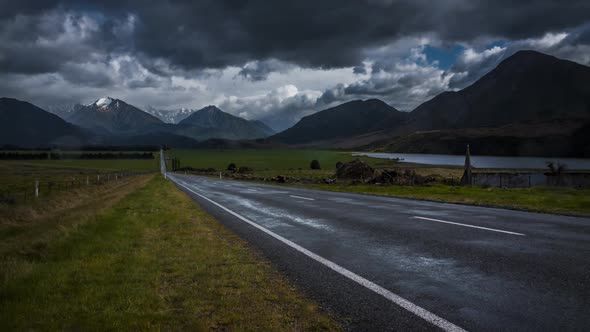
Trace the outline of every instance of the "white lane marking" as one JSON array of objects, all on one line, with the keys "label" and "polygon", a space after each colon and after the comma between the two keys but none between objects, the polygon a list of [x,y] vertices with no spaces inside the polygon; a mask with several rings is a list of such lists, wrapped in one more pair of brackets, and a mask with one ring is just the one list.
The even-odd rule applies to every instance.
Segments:
[{"label": "white lane marking", "polygon": [[485,227],[466,224],[460,223],[441,220],[432,218],[416,216],[413,216],[413,218],[418,219],[427,220],[436,222],[449,224],[467,227],[485,230],[503,233],[514,235],[522,236],[526,236],[525,234],[514,232],[496,229]]},{"label": "white lane marking", "polygon": [[[458,326],[417,305],[394,293],[340,266],[335,263],[320,256],[289,240],[271,231],[216,202],[180,183],[177,183],[194,194],[206,200],[225,211],[263,232],[269,235],[292,248],[327,267],[389,300],[426,321],[446,331],[467,332]],[[173,181],[177,179],[172,178]]]},{"label": "white lane marking", "polygon": [[294,198],[308,200],[313,201],[316,199],[310,198],[299,196],[293,195],[289,195],[289,196]]}]

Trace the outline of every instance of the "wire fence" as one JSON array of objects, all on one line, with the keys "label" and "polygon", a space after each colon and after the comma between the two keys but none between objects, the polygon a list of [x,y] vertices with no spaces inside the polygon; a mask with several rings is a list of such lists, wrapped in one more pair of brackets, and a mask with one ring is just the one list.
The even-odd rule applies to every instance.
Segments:
[{"label": "wire fence", "polygon": [[119,171],[121,172],[102,173],[67,176],[62,179],[42,180],[32,179],[30,183],[22,184],[4,185],[0,186],[0,204],[13,204],[36,200],[44,198],[59,192],[66,192],[85,187],[102,185],[134,176],[143,175],[151,172],[146,171]]}]

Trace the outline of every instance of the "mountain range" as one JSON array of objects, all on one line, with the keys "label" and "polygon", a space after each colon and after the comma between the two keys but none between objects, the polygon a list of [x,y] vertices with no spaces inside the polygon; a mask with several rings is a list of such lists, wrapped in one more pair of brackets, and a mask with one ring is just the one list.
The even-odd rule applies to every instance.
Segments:
[{"label": "mountain range", "polygon": [[[304,118],[291,128],[269,138],[274,141],[302,146],[340,148],[368,148],[391,152],[436,153],[463,153],[466,144],[471,144],[473,153],[493,155],[586,156],[590,156],[590,151],[580,143],[588,140],[587,127],[590,123],[590,67],[533,51],[520,51],[502,61],[498,66],[471,85],[462,90],[454,92],[444,92],[419,106],[411,112],[403,113],[387,106],[367,107],[372,104],[379,105],[375,100],[349,102]],[[308,137],[321,128],[322,132],[312,140]],[[378,119],[368,126],[364,121],[368,118]],[[355,105],[355,111],[351,111],[351,105]]]},{"label": "mountain range", "polygon": [[0,104],[1,128],[0,144],[31,144],[53,142],[68,139],[111,143],[148,140],[150,144],[158,144],[157,140],[185,146],[206,146],[208,140],[213,139],[211,144],[232,146],[227,140],[257,140],[253,144],[263,146],[284,145],[327,148],[366,149],[395,152],[434,153],[463,153],[466,144],[470,144],[474,153],[496,155],[590,156],[590,67],[532,51],[520,51],[502,61],[498,66],[471,85],[459,91],[443,92],[410,112],[402,112],[378,99],[352,101],[306,116],[292,127],[277,134],[262,122],[246,120],[224,112],[212,105],[199,110],[183,110],[171,113],[168,118],[152,109],[150,114],[120,100],[108,97],[101,98],[89,105],[74,105],[51,110],[61,116],[65,121],[28,103],[6,98]]},{"label": "mountain range", "polygon": [[[4,121],[0,129],[4,129],[0,144],[29,145],[39,145],[56,144],[62,137],[76,137],[75,144],[107,144],[111,145],[124,144],[165,144],[185,147],[196,146],[197,141],[204,141],[210,139],[223,139],[242,140],[264,138],[274,134],[273,130],[260,121],[249,121],[224,112],[213,106],[209,106],[199,110],[188,112],[187,117],[177,124],[168,123],[121,100],[109,97],[103,97],[88,105],[75,105],[52,108],[52,114],[32,104],[14,99],[4,98],[0,108]],[[50,127],[37,126],[44,123],[51,123]],[[21,130],[27,132],[26,136],[21,135]]]},{"label": "mountain range", "polygon": [[177,124],[189,116],[198,110],[185,108],[169,110],[163,110],[155,108],[150,106],[146,106],[144,111],[156,117],[165,123]]}]

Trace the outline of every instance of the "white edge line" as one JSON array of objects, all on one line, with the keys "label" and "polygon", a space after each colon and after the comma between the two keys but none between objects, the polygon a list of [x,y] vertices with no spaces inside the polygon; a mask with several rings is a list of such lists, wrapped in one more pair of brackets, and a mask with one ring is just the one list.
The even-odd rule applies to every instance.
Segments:
[{"label": "white edge line", "polygon": [[304,197],[300,196],[292,195],[288,195],[291,197],[301,199],[314,201],[316,199]]},{"label": "white edge line", "polygon": [[426,220],[455,225],[473,228],[491,231],[521,236],[526,236],[525,234],[514,232],[496,229],[485,227],[466,224],[436,219],[425,217],[417,216],[413,216],[413,218]]},{"label": "white edge line", "polygon": [[454,331],[459,332],[465,330],[458,326],[417,305],[390,291],[340,266],[335,263],[320,256],[285,238],[269,230],[250,220],[214,201],[199,193],[194,191],[181,182],[185,182],[169,177],[174,181],[184,188],[245,222],[296,250],[314,260],[357,283],[378,294],[428,322],[446,331]]}]

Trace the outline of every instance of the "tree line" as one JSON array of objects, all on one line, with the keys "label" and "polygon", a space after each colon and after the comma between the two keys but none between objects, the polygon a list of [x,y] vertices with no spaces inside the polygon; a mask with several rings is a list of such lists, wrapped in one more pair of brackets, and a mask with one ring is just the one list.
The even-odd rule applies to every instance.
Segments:
[{"label": "tree line", "polygon": [[45,152],[0,152],[0,160],[60,160],[83,159],[154,159],[154,154],[151,152],[139,152],[131,153],[127,152],[125,153],[121,152],[117,153],[110,152],[98,153],[79,153]]},{"label": "tree line", "polygon": [[77,146],[66,146],[52,145],[33,147],[20,147],[16,145],[0,145],[0,150],[7,151],[47,151],[49,152],[54,150],[69,151],[114,151],[118,152],[131,151],[150,152],[148,151],[156,152],[160,150],[160,146],[156,145],[128,145],[124,146],[120,145],[99,145]]}]

